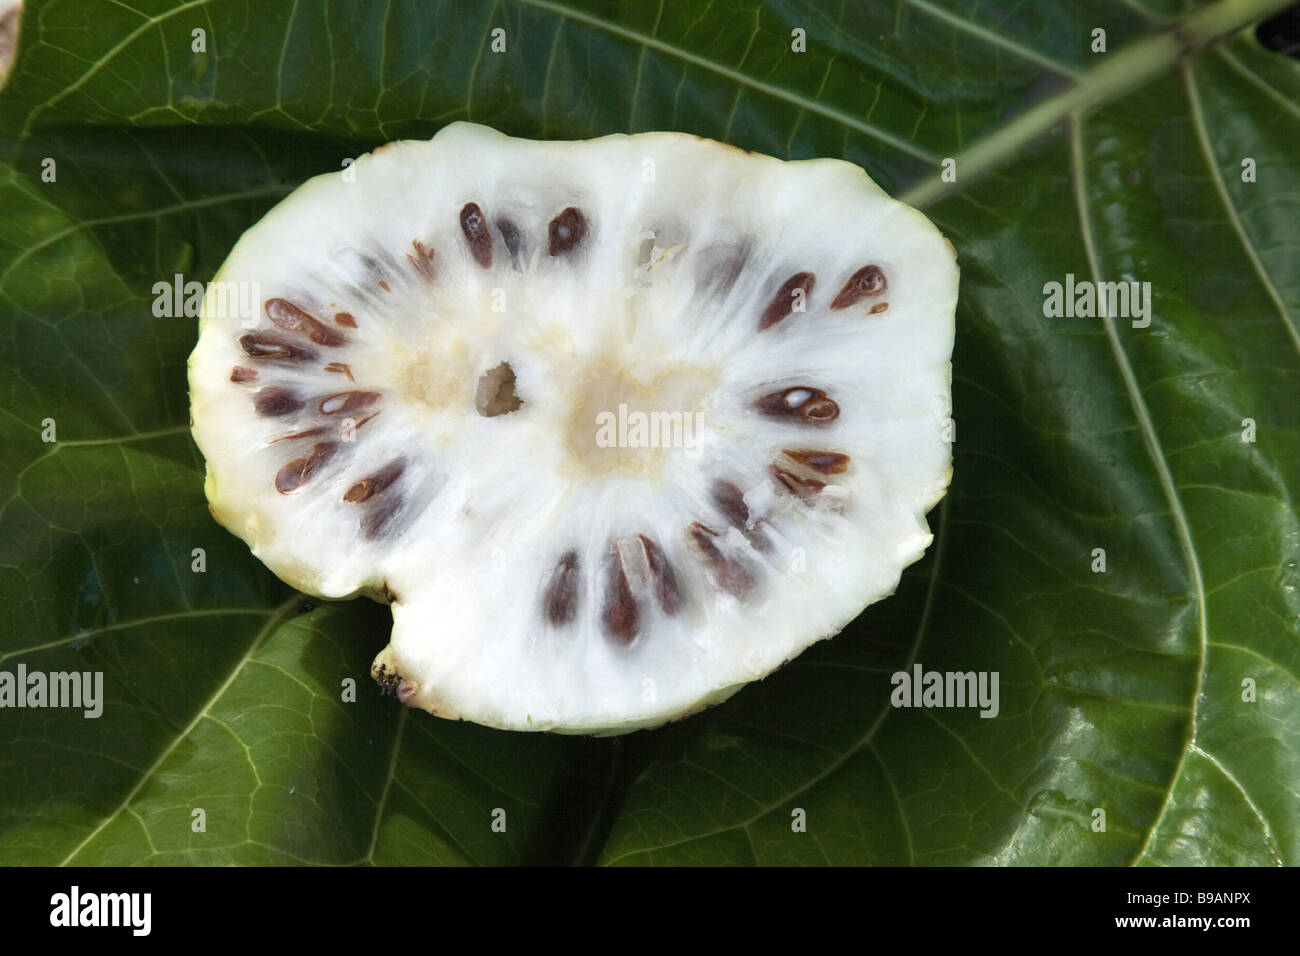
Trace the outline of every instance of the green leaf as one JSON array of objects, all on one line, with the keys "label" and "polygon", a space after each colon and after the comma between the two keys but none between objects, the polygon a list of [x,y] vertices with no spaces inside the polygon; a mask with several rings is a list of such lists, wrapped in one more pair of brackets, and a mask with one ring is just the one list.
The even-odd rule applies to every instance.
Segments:
[{"label": "green leaf", "polygon": [[[1300,864],[1300,399],[1300,167],[1300,64],[1260,48],[1250,29],[1282,0],[1024,5],[997,19],[975,4],[720,4],[317,2],[83,4],[52,0],[25,9],[17,61],[0,104],[0,670],[103,672],[103,716],[67,709],[0,709],[0,863],[909,863]],[[210,279],[240,233],[301,181],[394,137],[426,137],[455,118],[487,123],[515,135],[568,138],[653,129],[681,129],[783,157],[845,157],[931,216],[959,250],[963,276],[954,359],[955,469],[951,493],[931,516],[937,541],[889,598],[764,682],[682,724],[613,741],[512,734],[438,720],[377,695],[367,664],[388,639],[388,611],[365,600],[307,609],[207,514],[200,461],[188,434],[185,362],[196,336],[193,319],[154,317],[154,283]],[[924,670],[998,673],[999,711],[892,707],[892,674]],[[1150,282],[1151,319],[1046,316],[1044,284],[1075,280]]]}]

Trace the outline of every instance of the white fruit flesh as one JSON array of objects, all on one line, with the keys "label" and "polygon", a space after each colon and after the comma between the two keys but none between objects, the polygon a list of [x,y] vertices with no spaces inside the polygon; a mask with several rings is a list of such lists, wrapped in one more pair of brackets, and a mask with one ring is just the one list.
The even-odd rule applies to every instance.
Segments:
[{"label": "white fruit flesh", "polygon": [[[958,274],[952,248],[923,215],[887,197],[857,166],[834,160],[783,162],[686,135],[659,132],[574,143],[522,141],[459,122],[426,143],[397,142],[298,189],[241,239],[209,289],[190,370],[194,435],[208,463],[207,491],[214,515],[289,584],[328,598],[385,593],[394,597],[392,642],[375,663],[404,701],[439,714],[507,728],[617,733],[687,714],[770,672],[889,593],[932,540],[924,517],[950,481],[950,363]],[[218,301],[230,282],[255,293],[256,313],[246,316]],[[484,416],[493,396],[511,372],[518,408]],[[804,411],[777,414],[783,393]]]}]

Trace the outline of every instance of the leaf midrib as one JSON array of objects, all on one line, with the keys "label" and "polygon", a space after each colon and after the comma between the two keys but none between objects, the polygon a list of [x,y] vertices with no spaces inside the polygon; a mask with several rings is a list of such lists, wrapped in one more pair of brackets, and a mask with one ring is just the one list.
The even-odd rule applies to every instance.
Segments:
[{"label": "leaf midrib", "polygon": [[66,866],[108,826],[130,808],[135,798],[182,742],[189,737],[230,688],[246,666],[274,629],[299,602],[300,597],[296,594],[277,607],[268,611],[268,619],[250,643],[248,649],[232,669],[227,677],[197,712],[190,722],[179,732],[151,765],[141,774],[140,778],[123,799],[116,809],[110,812],[58,865]]},{"label": "leaf midrib", "polygon": [[1295,0],[1223,0],[1196,11],[1156,33],[1150,34],[1112,54],[1101,54],[1103,61],[1083,73],[1077,84],[1042,100],[1006,124],[983,137],[956,155],[957,182],[943,182],[937,174],[928,176],[900,194],[901,201],[923,209],[963,189],[1019,155],[1033,141],[1070,116],[1083,115],[1116,100],[1143,83],[1175,66],[1183,57],[1291,5]]},{"label": "leaf midrib", "polygon": [[[1205,587],[1200,562],[1187,515],[1154,424],[1131,364],[1120,340],[1114,315],[1102,314],[1102,321],[1109,344],[1152,464],[1169,508],[1180,548],[1187,566],[1191,596],[1196,607],[1196,673],[1188,709],[1187,728],[1177,763],[1171,773],[1162,801],[1151,820],[1142,843],[1132,862],[1136,863],[1145,856],[1176,791],[1188,754],[1194,745],[1200,711],[1198,704],[1203,685],[1208,652],[1208,626]],[[1103,277],[1087,200],[1087,180],[1083,144],[1083,117],[1075,113],[1071,118],[1070,137],[1070,163],[1079,224],[1092,281],[1101,282]]]}]

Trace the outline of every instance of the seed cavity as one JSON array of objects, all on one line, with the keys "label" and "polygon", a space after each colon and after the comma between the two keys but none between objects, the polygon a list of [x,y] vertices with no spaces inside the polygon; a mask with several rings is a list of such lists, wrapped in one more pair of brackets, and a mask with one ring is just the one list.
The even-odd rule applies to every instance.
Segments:
[{"label": "seed cavity", "polygon": [[291,361],[312,360],[316,357],[314,351],[300,347],[272,333],[255,332],[246,334],[240,337],[239,344],[246,354],[252,357]]},{"label": "seed cavity", "polygon": [[484,269],[491,268],[493,257],[493,246],[491,234],[481,209],[476,203],[470,202],[463,207],[459,215],[460,225],[474,259]]},{"label": "seed cavity", "polygon": [[521,233],[517,226],[511,221],[507,219],[497,219],[496,225],[501,234],[508,253],[514,263],[518,263],[521,244]]},{"label": "seed cavity", "polygon": [[887,282],[882,270],[877,265],[867,265],[853,274],[830,305],[831,310],[840,310],[850,307],[865,298],[883,293],[887,287]]},{"label": "seed cavity", "polygon": [[321,413],[329,415],[345,412],[351,412],[365,408],[374,403],[380,396],[378,392],[360,391],[349,391],[331,395],[321,400],[318,407]]},{"label": "seed cavity", "polygon": [[347,342],[346,336],[336,330],[332,329],[292,303],[282,298],[272,298],[265,301],[264,308],[267,316],[275,325],[284,330],[306,334],[311,341],[329,347],[339,347]]},{"label": "seed cavity", "polygon": [[639,612],[622,552],[618,542],[611,544],[612,555],[607,564],[606,590],[602,617],[605,633],[624,645],[629,644],[636,637],[639,626]]},{"label": "seed cavity", "polygon": [[815,275],[810,272],[800,272],[792,276],[781,285],[760,318],[758,324],[758,330],[762,331],[780,322],[794,312],[797,305],[803,307],[815,284]]},{"label": "seed cavity", "polygon": [[343,497],[343,501],[357,503],[366,502],[375,496],[381,494],[401,476],[405,469],[405,460],[399,458],[384,466],[380,471],[357,482],[349,488]]},{"label": "seed cavity", "polygon": [[349,312],[340,312],[335,314],[334,321],[339,325],[351,328],[357,328],[357,324],[355,319]]},{"label": "seed cavity", "polygon": [[636,262],[638,270],[644,270],[648,271],[651,263],[651,256],[655,248],[655,242],[654,235],[651,234],[642,239],[638,247]]},{"label": "seed cavity", "polygon": [[751,247],[746,243],[722,241],[708,246],[696,257],[701,293],[706,296],[725,297],[730,293],[743,272],[746,263],[751,253]]},{"label": "seed cavity", "polygon": [[383,498],[373,506],[363,517],[360,523],[360,529],[364,538],[371,539],[377,537],[386,530],[393,517],[401,508],[403,501],[401,496]]},{"label": "seed cavity", "polygon": [[257,378],[258,372],[255,370],[240,366],[233,366],[230,376],[230,382],[241,383],[251,381]]},{"label": "seed cavity", "polygon": [[842,453],[811,449],[784,449],[783,454],[802,465],[824,475],[833,475],[845,473],[850,462],[850,456]]},{"label": "seed cavity", "polygon": [[580,244],[587,234],[587,223],[581,211],[574,207],[568,207],[550,221],[548,229],[549,253],[552,257],[570,253]]},{"label": "seed cavity", "polygon": [[717,532],[698,522],[693,522],[687,529],[689,537],[715,586],[738,598],[744,598],[753,588],[754,580],[749,571],[738,561],[726,556],[720,551],[715,542],[718,536]]},{"label": "seed cavity", "polygon": [[269,387],[257,392],[253,400],[256,411],[261,415],[268,417],[280,417],[301,410],[306,404],[288,389],[276,387]]},{"label": "seed cavity", "polygon": [[[407,259],[421,276],[429,281],[433,281],[435,276],[434,261],[435,254],[433,249],[427,247],[418,240],[412,240],[413,253],[407,253]],[[386,282],[382,281],[378,284],[387,291],[391,291]]]},{"label": "seed cavity", "polygon": [[802,477],[774,464],[769,466],[770,472],[784,485],[787,490],[802,500],[811,502],[826,486],[825,482],[816,479]]},{"label": "seed cavity", "polygon": [[509,363],[503,362],[483,373],[478,380],[474,401],[477,412],[484,417],[496,417],[517,410],[523,403],[515,392],[516,377]]},{"label": "seed cavity", "polygon": [[753,407],[761,414],[768,418],[788,420],[815,426],[826,426],[839,416],[839,407],[823,390],[804,386],[797,386],[778,392],[770,393],[753,403]]},{"label": "seed cavity", "polygon": [[552,625],[558,627],[570,623],[576,614],[578,595],[579,573],[579,559],[576,551],[570,550],[560,558],[552,574],[543,598],[543,611],[546,618]]},{"label": "seed cavity", "polygon": [[[330,257],[331,263],[352,292],[369,302],[377,302],[377,297],[373,290],[374,285],[386,287],[385,280],[391,276],[394,270],[389,269],[380,259],[351,246],[338,248]],[[398,264],[396,259],[390,259],[391,263],[395,268]]]},{"label": "seed cavity", "polygon": [[309,480],[312,474],[331,459],[337,450],[339,444],[332,442],[316,444],[310,456],[293,460],[280,469],[275,478],[275,488],[282,494],[289,494],[296,491]]}]

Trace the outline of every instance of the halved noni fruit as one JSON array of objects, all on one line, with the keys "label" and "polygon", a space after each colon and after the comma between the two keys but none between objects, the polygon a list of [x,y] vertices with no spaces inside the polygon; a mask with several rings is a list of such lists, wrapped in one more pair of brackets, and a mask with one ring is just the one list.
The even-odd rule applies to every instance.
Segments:
[{"label": "halved noni fruit", "polygon": [[366,593],[392,602],[392,642],[376,657],[373,675],[408,705],[500,728],[610,734],[660,724],[722,699],[840,629],[869,604],[890,594],[932,540],[925,517],[950,483],[950,367],[958,277],[953,248],[922,214],[886,196],[858,166],[832,159],[786,162],[684,134],[650,133],[577,142],[530,142],[458,122],[426,142],[395,142],[298,188],[242,237],[208,290],[190,368],[193,434],[207,461],[206,490],[214,515],[288,584],[328,599]]}]

